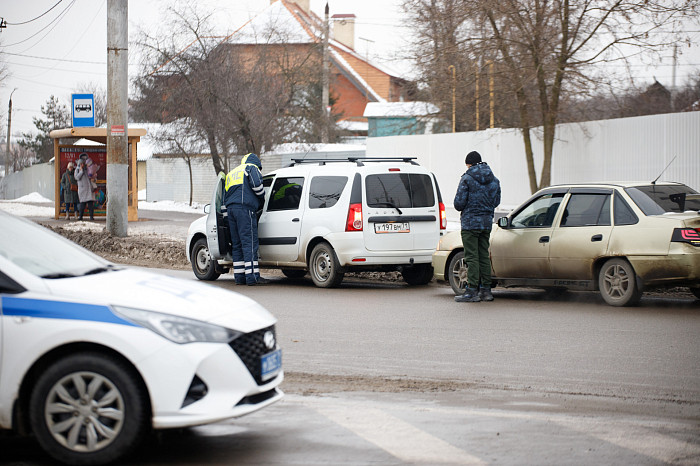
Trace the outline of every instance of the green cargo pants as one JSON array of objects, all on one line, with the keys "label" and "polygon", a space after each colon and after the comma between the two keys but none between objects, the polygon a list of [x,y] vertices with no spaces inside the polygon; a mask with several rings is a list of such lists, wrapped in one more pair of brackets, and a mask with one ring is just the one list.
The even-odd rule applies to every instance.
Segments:
[{"label": "green cargo pants", "polygon": [[489,253],[489,248],[490,230],[462,230],[461,235],[464,248],[464,256],[465,262],[468,268],[467,275],[468,287],[474,289],[478,289],[480,284],[483,287],[490,288],[492,280],[490,275],[492,274]]}]

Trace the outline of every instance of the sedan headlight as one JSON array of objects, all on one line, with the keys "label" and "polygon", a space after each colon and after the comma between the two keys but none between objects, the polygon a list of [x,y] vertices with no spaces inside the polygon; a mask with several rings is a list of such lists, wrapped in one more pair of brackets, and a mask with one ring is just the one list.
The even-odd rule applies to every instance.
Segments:
[{"label": "sedan headlight", "polygon": [[138,325],[148,329],[176,343],[181,344],[200,342],[229,343],[243,333],[223,327],[187,318],[156,312],[139,309],[117,306],[112,306],[113,310],[122,317]]}]

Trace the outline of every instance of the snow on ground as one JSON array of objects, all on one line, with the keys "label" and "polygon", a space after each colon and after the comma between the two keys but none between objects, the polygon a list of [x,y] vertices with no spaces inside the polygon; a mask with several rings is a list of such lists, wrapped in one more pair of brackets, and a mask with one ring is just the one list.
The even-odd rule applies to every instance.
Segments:
[{"label": "snow on ground", "polygon": [[[15,199],[9,200],[0,200],[0,209],[8,212],[14,215],[25,217],[53,217],[55,213],[54,201],[46,198],[36,192]],[[185,203],[171,201],[149,202],[140,200],[138,204],[139,210],[163,211],[169,211],[189,213],[202,213],[202,205],[198,204],[189,205]]]}]

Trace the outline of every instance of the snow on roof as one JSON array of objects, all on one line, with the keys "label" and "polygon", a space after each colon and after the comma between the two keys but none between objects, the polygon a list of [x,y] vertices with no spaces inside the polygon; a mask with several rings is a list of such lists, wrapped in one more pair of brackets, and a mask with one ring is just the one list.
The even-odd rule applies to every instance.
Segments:
[{"label": "snow on roof", "polygon": [[[306,13],[293,3],[280,0],[271,4],[264,10],[228,37],[224,42],[234,44],[300,44],[317,43],[322,40],[322,31],[323,23],[319,17],[312,12]],[[370,94],[378,101],[383,102],[385,101],[360,75],[342,56],[340,51],[353,55],[358,60],[368,63],[375,68],[390,76],[398,77],[397,73],[382,65],[375,63],[360,55],[352,49],[331,37],[329,41],[331,57],[339,68],[343,68],[357,81],[359,86],[369,90]]]},{"label": "snow on roof", "polygon": [[432,103],[426,102],[369,102],[366,107],[363,116],[366,117],[399,117],[426,116],[438,113],[440,109]]},{"label": "snow on roof", "polygon": [[379,95],[354,69],[339,53],[332,49],[331,50],[331,54],[332,58],[340,64],[344,69],[350,73],[355,80],[359,83],[361,87],[369,91],[369,92],[377,102],[386,102],[386,100]]},{"label": "snow on roof", "polygon": [[362,131],[367,132],[369,124],[365,120],[364,122],[360,121],[341,120],[337,122],[337,126],[342,129],[352,131]]},{"label": "snow on roof", "polygon": [[79,146],[104,146],[104,144],[94,141],[83,138],[76,140],[76,142],[72,145]]},{"label": "snow on roof", "polygon": [[304,28],[282,1],[276,1],[270,5],[260,14],[254,17],[230,36],[226,42],[237,44],[269,44],[312,43],[316,42]]}]

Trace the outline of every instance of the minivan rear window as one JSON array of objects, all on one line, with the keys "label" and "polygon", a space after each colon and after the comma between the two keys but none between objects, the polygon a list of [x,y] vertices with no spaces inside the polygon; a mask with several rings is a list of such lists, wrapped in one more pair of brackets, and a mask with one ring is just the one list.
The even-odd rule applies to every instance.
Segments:
[{"label": "minivan rear window", "polygon": [[430,207],[435,206],[435,196],[430,176],[426,174],[389,173],[385,174],[368,175],[366,179],[366,195],[368,207],[394,207],[403,208]]},{"label": "minivan rear window", "polygon": [[316,176],[311,181],[309,195],[309,207],[313,209],[333,207],[338,201],[348,181],[348,177],[344,176]]}]

